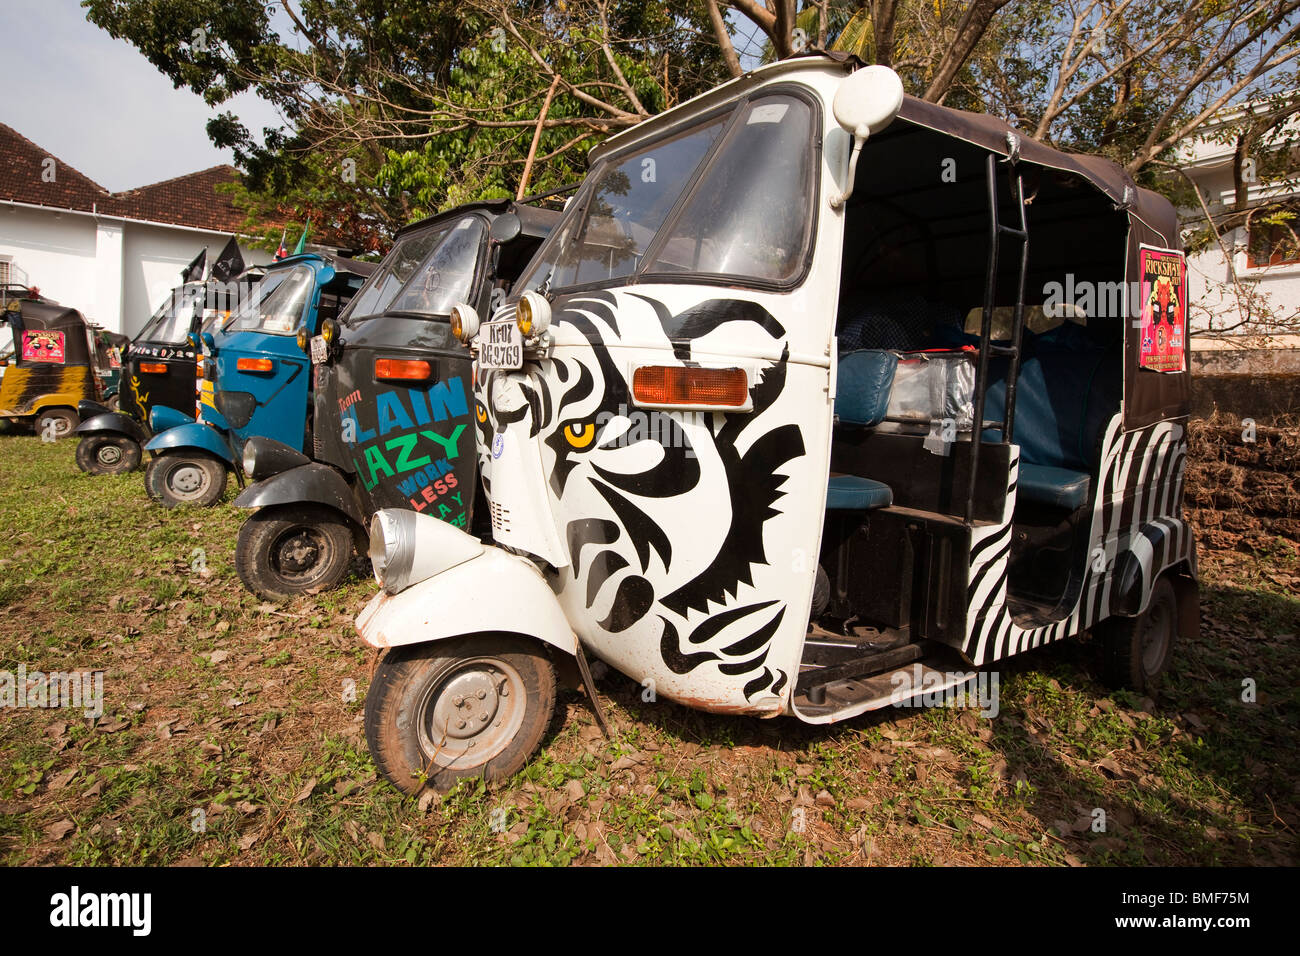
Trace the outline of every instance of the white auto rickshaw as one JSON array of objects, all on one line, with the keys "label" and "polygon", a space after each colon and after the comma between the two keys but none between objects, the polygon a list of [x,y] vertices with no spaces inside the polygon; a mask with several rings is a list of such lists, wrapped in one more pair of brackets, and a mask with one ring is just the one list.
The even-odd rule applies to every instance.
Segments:
[{"label": "white auto rickshaw", "polygon": [[536,751],[553,712],[556,665],[573,657],[591,693],[585,655],[593,655],[665,698],[708,711],[829,723],[969,682],[972,669],[1091,630],[1104,640],[1110,678],[1144,688],[1167,667],[1175,634],[1198,628],[1195,541],[1181,514],[1188,400],[1185,269],[1173,207],[1104,159],[1060,153],[1026,138],[1003,122],[905,97],[895,73],[820,54],[768,65],[617,135],[595,150],[586,181],[508,299],[482,322],[470,306],[457,307],[452,328],[474,350],[480,474],[493,521],[490,544],[416,512],[380,511],[371,527],[370,555],[381,590],[357,619],[363,640],[387,651],[365,700],[368,742],[381,769],[400,789],[445,788],[462,776],[508,777]]}]

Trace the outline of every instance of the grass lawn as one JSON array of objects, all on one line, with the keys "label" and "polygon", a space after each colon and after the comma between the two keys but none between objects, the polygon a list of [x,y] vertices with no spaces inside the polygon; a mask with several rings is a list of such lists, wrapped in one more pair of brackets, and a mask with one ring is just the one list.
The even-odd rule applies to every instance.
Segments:
[{"label": "grass lawn", "polygon": [[[665,701],[642,702],[639,686],[612,672],[598,682],[616,733],[602,739],[580,692],[564,693],[543,752],[507,785],[466,784],[444,797],[407,798],[377,777],[361,732],[364,693],[377,656],[358,641],[351,623],[375,587],[358,573],[343,590],[281,607],[264,604],[243,590],[233,568],[234,541],[244,513],[225,503],[214,509],[168,511],[147,502],[141,473],[92,479],[76,469],[73,442],[45,443],[31,436],[0,436],[0,672],[103,670],[105,707],[98,721],[66,708],[0,710],[0,864],[478,864],[482,863],[1043,864],[1295,864],[1297,826],[1300,569],[1295,547],[1279,538],[1262,552],[1202,551],[1202,636],[1176,647],[1172,672],[1155,700],[1108,692],[1094,680],[1093,647],[1078,641],[1017,658],[1001,671],[1001,713],[990,721],[967,709],[893,710],[826,728],[698,713]],[[1255,702],[1243,702],[1243,681],[1253,682]]]}]

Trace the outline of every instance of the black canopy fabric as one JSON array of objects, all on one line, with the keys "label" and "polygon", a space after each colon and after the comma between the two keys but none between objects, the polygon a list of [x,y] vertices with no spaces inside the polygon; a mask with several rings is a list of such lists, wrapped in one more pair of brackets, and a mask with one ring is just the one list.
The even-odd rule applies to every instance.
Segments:
[{"label": "black canopy fabric", "polygon": [[[906,95],[898,119],[961,140],[1005,158],[1015,154],[1019,163],[1065,172],[1088,183],[1108,198],[1114,211],[1128,218],[1124,281],[1131,284],[1140,280],[1139,255],[1141,245],[1181,250],[1176,209],[1163,195],[1139,187],[1120,166],[1102,157],[1064,152],[1035,141],[995,116],[958,111]],[[1133,313],[1124,324],[1124,426],[1132,430],[1157,421],[1187,416],[1190,406],[1190,336],[1185,336],[1184,372],[1164,373],[1139,367],[1141,328]],[[1139,307],[1135,295],[1129,301],[1130,311]],[[1089,250],[1079,249],[1076,254],[1083,256]]]},{"label": "black canopy fabric", "polygon": [[11,325],[17,351],[21,352],[21,340],[23,331],[35,331],[64,332],[65,365],[90,365],[86,321],[80,312],[70,307],[34,300],[17,300],[0,314]]}]

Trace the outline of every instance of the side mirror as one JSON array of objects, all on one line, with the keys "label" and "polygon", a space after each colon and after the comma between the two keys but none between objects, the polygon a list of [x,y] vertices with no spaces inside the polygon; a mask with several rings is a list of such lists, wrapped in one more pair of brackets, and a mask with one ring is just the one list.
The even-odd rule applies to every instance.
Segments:
[{"label": "side mirror", "polygon": [[901,80],[891,68],[881,65],[872,65],[858,70],[843,80],[833,99],[832,109],[837,123],[857,139],[863,139],[888,127],[901,109],[904,93]]},{"label": "side mirror", "polygon": [[843,207],[852,194],[856,175],[856,167],[862,146],[868,137],[887,128],[897,115],[902,106],[904,92],[901,80],[891,68],[881,65],[872,65],[858,70],[843,80],[833,99],[832,108],[837,123],[853,137],[853,147],[845,191],[831,200],[832,208],[838,209]]},{"label": "side mirror", "polygon": [[512,212],[507,212],[495,219],[490,226],[489,239],[494,242],[503,244],[513,241],[522,233],[522,224],[518,215]]}]

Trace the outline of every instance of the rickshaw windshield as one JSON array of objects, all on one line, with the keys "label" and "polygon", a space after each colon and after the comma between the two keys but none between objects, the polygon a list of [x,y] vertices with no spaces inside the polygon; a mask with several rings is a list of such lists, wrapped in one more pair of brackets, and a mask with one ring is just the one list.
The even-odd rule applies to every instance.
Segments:
[{"label": "rickshaw windshield", "polygon": [[162,305],[137,336],[140,341],[176,344],[183,342],[188,334],[196,307],[202,308],[203,290],[184,287],[172,291]]},{"label": "rickshaw windshield", "polygon": [[815,182],[813,110],[803,99],[786,93],[757,97],[743,104],[733,124],[730,114],[716,116],[604,160],[590,175],[587,186],[523,280],[522,290],[535,289],[547,281],[552,289],[628,278],[638,273],[713,274],[771,282],[787,281],[801,269],[811,229],[812,188]]},{"label": "rickshaw windshield", "polygon": [[485,231],[481,218],[474,216],[401,238],[355,299],[344,317],[345,322],[397,310],[447,316],[456,302],[467,299],[482,245]]},{"label": "rickshaw windshield", "polygon": [[313,287],[313,271],[310,267],[299,265],[286,270],[278,270],[267,274],[251,291],[248,299],[224,327],[225,332],[246,331],[258,331],[275,334],[289,334],[295,332],[304,317],[306,304]]}]

